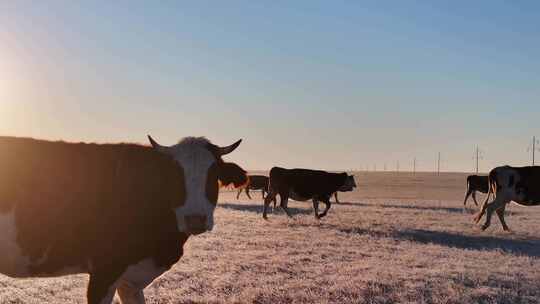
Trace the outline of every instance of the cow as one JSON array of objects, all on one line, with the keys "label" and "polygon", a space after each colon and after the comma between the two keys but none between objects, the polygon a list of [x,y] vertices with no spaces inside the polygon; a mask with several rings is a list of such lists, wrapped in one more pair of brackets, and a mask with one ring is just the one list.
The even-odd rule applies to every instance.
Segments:
[{"label": "cow", "polygon": [[[270,172],[269,183],[269,192],[264,201],[263,218],[267,220],[267,212],[269,204],[272,200],[276,201],[276,195],[280,194],[280,205],[289,217],[293,217],[287,207],[288,198],[299,201],[306,201],[312,199],[315,217],[319,219],[326,216],[331,205],[330,200],[331,195],[341,188],[345,191],[352,191],[353,187],[349,181],[347,173],[331,173],[319,170],[299,169],[287,169],[279,167],[273,167]],[[326,209],[320,215],[318,211],[319,200],[326,204]]]},{"label": "cow", "polygon": [[340,203],[338,199],[338,192],[347,192],[351,190],[348,190],[348,185],[352,185],[352,187],[353,189],[357,187],[357,186],[354,175],[349,175],[348,178],[348,182],[335,192],[334,195],[336,203]]},{"label": "cow", "polygon": [[122,303],[145,303],[143,289],[172,267],[183,256],[183,246],[190,236],[213,230],[213,214],[218,198],[218,182],[240,186],[247,181],[246,171],[234,163],[226,163],[221,157],[232,152],[239,146],[241,140],[227,147],[218,147],[203,137],[187,137],[171,147],[161,146],[149,136],[151,146],[132,144],[96,144],[55,142],[26,138],[0,137],[0,273],[16,278],[49,277],[83,273],[90,274],[86,297],[89,304],[110,304],[117,290]]},{"label": "cow", "polygon": [[[493,212],[496,212],[505,232],[510,230],[505,222],[504,213],[507,204],[512,201],[520,205],[527,206],[535,206],[540,205],[540,166],[535,166],[519,167],[503,166],[492,169],[488,176],[488,191],[487,196],[480,210],[474,219],[477,224],[480,221],[484,214],[486,214],[486,220],[482,228],[483,231],[490,226],[491,219]],[[488,204],[491,194],[494,194],[494,200]]]},{"label": "cow", "polygon": [[464,201],[464,206],[466,206],[466,203],[468,199],[471,194],[474,202],[477,207],[478,203],[476,197],[476,192],[479,191],[477,192],[487,193],[488,191],[488,176],[470,175],[467,178],[467,190],[466,195]]},{"label": "cow", "polygon": [[265,196],[265,195],[268,191],[268,182],[269,178],[267,176],[259,175],[249,175],[248,178],[249,182],[248,183],[245,187],[239,189],[237,195],[237,199],[239,199],[240,194],[245,190],[246,194],[250,200],[252,199],[249,193],[250,190],[261,190],[262,197],[264,200]]}]

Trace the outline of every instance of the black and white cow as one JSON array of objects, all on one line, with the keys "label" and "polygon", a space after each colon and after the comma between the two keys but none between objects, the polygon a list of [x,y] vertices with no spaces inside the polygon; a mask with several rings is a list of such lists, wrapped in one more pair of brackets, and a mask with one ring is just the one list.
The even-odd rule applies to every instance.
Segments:
[{"label": "black and white cow", "polygon": [[345,185],[344,185],[334,193],[335,200],[338,204],[340,203],[338,199],[338,192],[348,192],[352,190],[349,190],[349,185],[351,185],[353,189],[357,187],[357,186],[354,175],[348,175],[348,180]]},{"label": "black and white cow", "polygon": [[[269,192],[264,201],[263,218],[267,219],[267,213],[268,207],[271,201],[276,199],[276,195],[279,194],[281,200],[280,205],[289,217],[293,217],[287,207],[288,198],[299,201],[306,201],[312,199],[315,218],[322,218],[326,215],[331,206],[330,199],[331,195],[340,189],[347,191],[353,191],[353,186],[349,181],[347,173],[331,173],[319,170],[299,169],[286,169],[278,167],[273,167],[270,172],[269,183]],[[326,203],[326,208],[323,213],[319,214],[318,209],[319,201]]]},{"label": "black and white cow", "polygon": [[248,179],[249,181],[247,185],[246,183],[246,186],[239,189],[237,194],[237,198],[238,200],[240,195],[244,190],[249,199],[252,199],[249,193],[250,190],[261,190],[262,197],[264,200],[265,196],[265,195],[268,191],[268,183],[269,179],[267,176],[259,175],[248,175]]},{"label": "black and white cow", "polygon": [[[482,228],[483,231],[489,227],[493,212],[496,212],[505,231],[509,230],[504,218],[504,212],[507,204],[512,201],[523,206],[535,206],[540,205],[540,167],[536,166],[520,167],[503,166],[492,169],[488,176],[488,186],[489,190],[485,201],[480,211],[475,218],[476,224],[480,221],[484,214],[486,214],[486,220]],[[495,197],[493,201],[489,203],[490,195],[493,193]]]},{"label": "black and white cow", "polygon": [[467,178],[467,190],[466,195],[464,201],[464,206],[466,206],[466,203],[468,199],[471,194],[474,202],[477,207],[478,203],[476,197],[476,192],[487,193],[488,191],[488,176],[470,175]]},{"label": "black and white cow", "polygon": [[94,144],[54,142],[24,138],[0,137],[0,273],[16,278],[44,277],[83,273],[90,274],[86,300],[91,304],[110,303],[117,290],[122,303],[145,303],[143,289],[173,266],[183,254],[183,245],[190,236],[212,230],[214,224],[213,215],[218,197],[218,182],[239,186],[247,181],[245,171],[235,164],[224,162],[221,157],[237,148],[241,141],[227,147],[218,147],[204,138],[187,137],[172,147],[161,146],[149,137],[152,147],[130,144]]}]

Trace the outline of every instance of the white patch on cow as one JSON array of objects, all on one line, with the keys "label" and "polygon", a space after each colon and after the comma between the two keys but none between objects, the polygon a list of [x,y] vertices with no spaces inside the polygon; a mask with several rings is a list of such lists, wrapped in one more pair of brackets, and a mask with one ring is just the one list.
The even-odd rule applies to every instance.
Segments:
[{"label": "white patch on cow", "polygon": [[[521,180],[520,176],[517,171],[512,169],[508,167],[502,167],[497,170],[497,182],[501,185],[501,189],[496,193],[496,199],[501,196],[501,200],[506,201],[521,201],[525,198],[522,194],[521,197],[516,191],[516,184]],[[508,186],[512,178],[513,180],[512,186]]]},{"label": "white patch on cow", "polygon": [[132,288],[136,290],[141,290],[145,288],[153,282],[157,278],[167,271],[168,268],[163,267],[159,267],[155,264],[154,259],[148,258],[141,261],[136,264],[129,266],[120,278],[121,284],[123,282],[128,284]]},{"label": "white patch on cow", "polygon": [[0,273],[13,277],[24,277],[28,275],[28,268],[30,261],[28,257],[22,255],[22,250],[17,242],[17,230],[15,218],[15,210],[13,209],[8,213],[0,214]]},{"label": "white patch on cow", "polygon": [[88,270],[83,267],[74,266],[67,267],[53,273],[34,274],[30,273],[31,266],[36,266],[46,262],[49,255],[50,248],[46,250],[42,257],[32,264],[28,256],[23,255],[22,250],[17,241],[17,229],[15,217],[15,208],[8,213],[0,214],[0,273],[13,277],[22,278],[32,276],[38,276],[49,277],[83,273]]},{"label": "white patch on cow", "polygon": [[104,297],[100,302],[100,304],[111,304],[113,301],[117,286],[117,282],[116,282],[111,286],[110,286],[107,293]]},{"label": "white patch on cow", "polygon": [[178,163],[183,166],[186,190],[186,197],[183,205],[175,209],[176,216],[178,224],[178,230],[182,232],[187,232],[185,216],[205,216],[207,220],[207,230],[212,231],[214,223],[213,214],[215,207],[208,199],[206,193],[207,176],[209,168],[216,162],[216,158],[208,149],[209,142],[206,138],[200,137],[188,137],[179,142],[178,144],[171,147],[173,156]]}]

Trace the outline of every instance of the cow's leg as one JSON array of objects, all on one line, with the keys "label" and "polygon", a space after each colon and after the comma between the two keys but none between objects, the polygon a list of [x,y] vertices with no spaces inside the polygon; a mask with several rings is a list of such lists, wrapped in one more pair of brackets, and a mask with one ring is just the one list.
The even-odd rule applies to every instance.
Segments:
[{"label": "cow's leg", "polygon": [[119,283],[117,290],[122,304],[146,304],[143,291],[144,290],[139,287],[127,281],[123,280]]},{"label": "cow's leg", "polygon": [[488,204],[487,208],[486,209],[486,220],[483,226],[482,225],[482,230],[483,230],[487,229],[490,225],[490,223],[493,212],[501,208],[506,205],[509,201],[506,200],[502,198],[502,195],[496,198],[492,203]]},{"label": "cow's leg", "polygon": [[[475,223],[479,223],[479,222],[485,213],[487,208],[490,203],[488,203],[490,195],[490,192],[488,192],[488,195],[485,200],[480,209],[480,210],[475,217],[474,220]],[[494,200],[491,204],[495,202],[496,198],[496,196]]]},{"label": "cow's leg", "polygon": [[143,260],[136,264],[129,266],[120,279],[117,288],[119,296],[123,304],[144,304],[145,302],[143,290],[149,285],[158,277],[170,268],[157,266],[155,260],[152,258],[148,258]]},{"label": "cow's leg", "polygon": [[288,208],[288,195],[280,193],[280,197],[281,199],[280,203],[280,207],[284,210],[288,217],[292,218],[293,217]]},{"label": "cow's leg", "polygon": [[328,212],[331,206],[330,199],[329,197],[325,197],[323,200],[323,201],[326,205],[326,207],[322,214],[320,214],[320,218],[321,218],[327,215]]},{"label": "cow's leg", "polygon": [[108,270],[110,271],[101,271],[90,274],[90,277],[87,290],[87,298],[88,304],[110,304],[114,297],[116,291],[117,281],[120,276],[122,271]]},{"label": "cow's leg", "polygon": [[473,191],[472,196],[474,202],[477,207],[478,205],[478,203],[476,197],[476,191]]},{"label": "cow's leg", "polygon": [[266,194],[264,187],[261,191],[262,199],[265,199],[265,192]]},{"label": "cow's leg", "polygon": [[510,230],[505,221],[504,216],[506,204],[500,208],[496,210],[497,214],[498,217],[503,227],[503,230],[506,231],[510,231]]},{"label": "cow's leg", "polygon": [[252,198],[249,193],[249,187],[246,187],[245,190],[246,194],[251,201],[252,199]]},{"label": "cow's leg", "polygon": [[237,200],[238,200],[241,193],[244,189],[245,188],[240,188],[238,191],[237,196]]},{"label": "cow's leg", "polygon": [[[464,201],[464,206],[466,206],[466,203],[469,197],[472,193],[473,191],[470,190],[472,189],[467,189],[466,195]],[[476,201],[475,202],[476,204]]]},{"label": "cow's leg", "polygon": [[319,215],[319,203],[317,199],[315,198],[312,199],[313,204],[314,214],[315,218],[319,219],[320,218]]},{"label": "cow's leg", "polygon": [[263,218],[266,219],[267,219],[267,212],[269,205],[272,200],[274,201],[274,208],[275,210],[276,198],[277,193],[270,191],[264,200],[263,214]]},{"label": "cow's leg", "polygon": [[336,203],[340,204],[338,203],[340,203],[338,199],[338,192],[335,192],[334,195]]}]

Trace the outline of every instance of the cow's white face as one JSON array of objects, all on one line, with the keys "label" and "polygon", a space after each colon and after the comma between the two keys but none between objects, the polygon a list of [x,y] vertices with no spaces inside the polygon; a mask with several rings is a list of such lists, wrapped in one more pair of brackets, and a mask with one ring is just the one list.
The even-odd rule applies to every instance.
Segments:
[{"label": "cow's white face", "polygon": [[[210,143],[206,138],[200,137],[187,137],[174,146],[168,147],[161,146],[150,138],[153,147],[159,151],[167,154],[171,156],[183,170],[185,189],[185,200],[178,205],[174,210],[176,217],[179,231],[189,234],[199,234],[213,229],[214,223],[213,214],[217,203],[218,189],[218,180],[220,177],[220,171],[224,163],[220,156],[232,152],[241,143],[239,141],[229,147],[221,148]],[[241,172],[235,172],[237,179],[245,178],[245,172],[240,167]]]},{"label": "cow's white face", "polygon": [[[205,231],[212,231],[214,223],[213,214],[217,202],[211,202],[207,196],[206,191],[208,175],[210,167],[216,163],[218,159],[207,149],[209,142],[203,138],[186,138],[176,145],[171,147],[172,155],[176,162],[183,168],[186,193],[185,200],[183,205],[175,209],[179,231],[186,232],[190,230],[188,222],[192,221],[191,225],[195,226],[202,225],[202,221],[206,223]],[[217,180],[215,184],[217,188]]]}]

